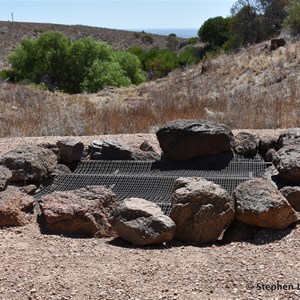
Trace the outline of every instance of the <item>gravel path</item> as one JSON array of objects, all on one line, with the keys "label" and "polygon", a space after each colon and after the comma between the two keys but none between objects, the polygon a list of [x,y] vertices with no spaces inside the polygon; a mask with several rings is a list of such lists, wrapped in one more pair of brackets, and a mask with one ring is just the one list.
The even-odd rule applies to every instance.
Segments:
[{"label": "gravel path", "polygon": [[41,235],[36,224],[31,224],[22,228],[4,229],[0,231],[0,253],[1,257],[0,298],[5,299],[112,299],[139,299],[143,300],[150,299],[272,299],[300,299],[300,293],[300,280],[298,274],[300,263],[298,257],[300,245],[300,228],[273,233],[263,232],[254,243],[233,243],[229,245],[218,245],[203,247],[175,243],[161,247],[135,248],[116,239],[75,239],[51,235]]},{"label": "gravel path", "polygon": [[[0,299],[10,300],[29,299],[125,299],[139,300],[178,299],[300,299],[300,279],[298,275],[300,264],[298,256],[300,247],[300,224],[295,228],[275,232],[266,230],[260,231],[252,243],[234,243],[227,245],[213,245],[207,246],[187,245],[176,242],[157,247],[135,248],[118,239],[99,239],[71,238],[54,235],[41,235],[37,223],[33,222],[25,227],[4,229],[0,230]],[[0,139],[0,154],[5,152],[21,144],[55,142],[62,137]],[[154,135],[137,134],[112,136],[118,140],[127,142],[132,146],[137,148],[145,139],[158,146]],[[86,143],[102,136],[79,138]],[[267,131],[259,134],[269,134]],[[278,131],[272,133],[279,135]]]}]

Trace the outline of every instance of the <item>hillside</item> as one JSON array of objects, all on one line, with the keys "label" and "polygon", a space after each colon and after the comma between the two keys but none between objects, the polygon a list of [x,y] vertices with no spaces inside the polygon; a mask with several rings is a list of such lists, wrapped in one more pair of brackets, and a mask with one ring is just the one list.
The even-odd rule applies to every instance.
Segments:
[{"label": "hillside", "polygon": [[[285,37],[287,44],[274,51],[269,51],[270,41],[266,41],[231,54],[225,54],[209,57],[197,65],[173,71],[165,78],[126,88],[107,88],[94,94],[71,95],[41,91],[26,86],[0,83],[0,107],[2,114],[0,121],[0,137],[9,136],[84,135],[127,133],[152,132],[160,125],[174,119],[185,118],[209,119],[225,123],[234,129],[264,129],[300,127],[300,40]],[[139,41],[132,32],[96,29],[82,26],[67,26],[55,25],[4,23],[9,25],[10,30],[16,26],[15,38],[3,38],[6,33],[0,34],[0,40],[13,45],[18,39],[36,34],[37,28],[61,28],[75,38],[87,33],[102,34],[106,33],[114,47],[130,47],[132,41]],[[163,46],[166,37],[156,36],[158,40]],[[1,51],[0,57],[5,57],[7,51]],[[3,31],[3,21],[0,27]]]},{"label": "hillside", "polygon": [[[137,32],[94,27],[78,25],[61,25],[57,24],[35,23],[13,22],[8,22],[0,21],[0,69],[8,67],[7,55],[16,48],[22,39],[37,38],[42,33],[46,31],[58,31],[63,33],[72,39],[77,39],[89,36],[96,40],[101,40],[108,43],[116,49],[127,49],[133,46],[139,46],[144,49],[148,49],[153,47],[166,48],[167,36]],[[178,38],[179,42],[184,42],[186,39]]]}]

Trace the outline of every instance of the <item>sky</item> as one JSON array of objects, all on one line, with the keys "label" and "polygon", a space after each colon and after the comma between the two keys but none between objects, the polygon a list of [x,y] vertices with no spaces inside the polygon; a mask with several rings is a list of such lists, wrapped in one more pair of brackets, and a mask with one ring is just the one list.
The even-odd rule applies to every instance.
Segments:
[{"label": "sky", "polygon": [[86,1],[74,0],[67,0],[63,1],[59,0],[39,0],[31,1],[21,0],[17,1],[13,0],[8,1],[0,0],[0,20],[5,21],[12,20],[11,12],[15,21],[26,22],[52,23],[73,25],[77,24],[116,29],[173,28],[199,28],[206,19],[213,17],[220,16],[227,17],[230,13],[230,9],[235,0],[196,0],[192,1],[174,0],[137,0],[133,1],[121,0],[90,0]]}]

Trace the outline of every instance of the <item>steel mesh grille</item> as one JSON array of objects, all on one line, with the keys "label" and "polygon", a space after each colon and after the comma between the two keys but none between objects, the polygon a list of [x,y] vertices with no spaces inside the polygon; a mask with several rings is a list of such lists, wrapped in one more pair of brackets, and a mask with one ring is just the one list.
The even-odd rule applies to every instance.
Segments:
[{"label": "steel mesh grille", "polygon": [[240,157],[235,155],[223,155],[216,157],[208,157],[186,162],[164,161],[85,161],[80,164],[74,173],[57,176],[51,185],[41,190],[35,197],[39,200],[43,195],[58,191],[63,191],[72,190],[84,187],[88,185],[101,185],[110,188],[117,196],[118,201],[130,197],[137,197],[152,201],[158,204],[166,214],[170,214],[171,205],[170,200],[176,178],[181,177],[201,177],[214,182],[222,186],[231,194],[238,184],[246,180],[253,178],[262,177],[267,164],[258,156],[253,159]]}]

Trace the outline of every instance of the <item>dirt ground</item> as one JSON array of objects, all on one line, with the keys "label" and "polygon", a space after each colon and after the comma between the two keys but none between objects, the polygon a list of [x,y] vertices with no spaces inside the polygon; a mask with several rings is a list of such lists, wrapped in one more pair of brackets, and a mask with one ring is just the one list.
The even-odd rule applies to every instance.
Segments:
[{"label": "dirt ground", "polygon": [[41,234],[37,225],[33,223],[21,228],[1,229],[0,234],[1,273],[0,278],[0,298],[9,300],[30,299],[140,299],[250,299],[300,299],[300,289],[299,269],[300,227],[283,231],[272,232],[264,231],[258,234],[253,243],[234,243],[227,245],[213,245],[207,246],[187,245],[177,242],[157,247],[136,248],[118,239],[74,238]]},{"label": "dirt ground", "polygon": [[[142,300],[153,299],[189,299],[300,299],[299,256],[300,250],[300,225],[281,231],[261,230],[256,236],[255,241],[234,243],[226,245],[217,244],[204,246],[183,244],[175,241],[169,244],[156,247],[137,248],[126,243],[119,239],[76,238],[54,235],[42,235],[33,217],[33,222],[24,227],[0,229],[0,299],[10,300],[29,299],[122,299]],[[0,143],[0,149],[4,149],[4,145],[11,145],[17,141],[12,139],[9,144],[2,139]],[[149,137],[140,136],[141,141]],[[27,140],[20,139],[19,143]]]}]

